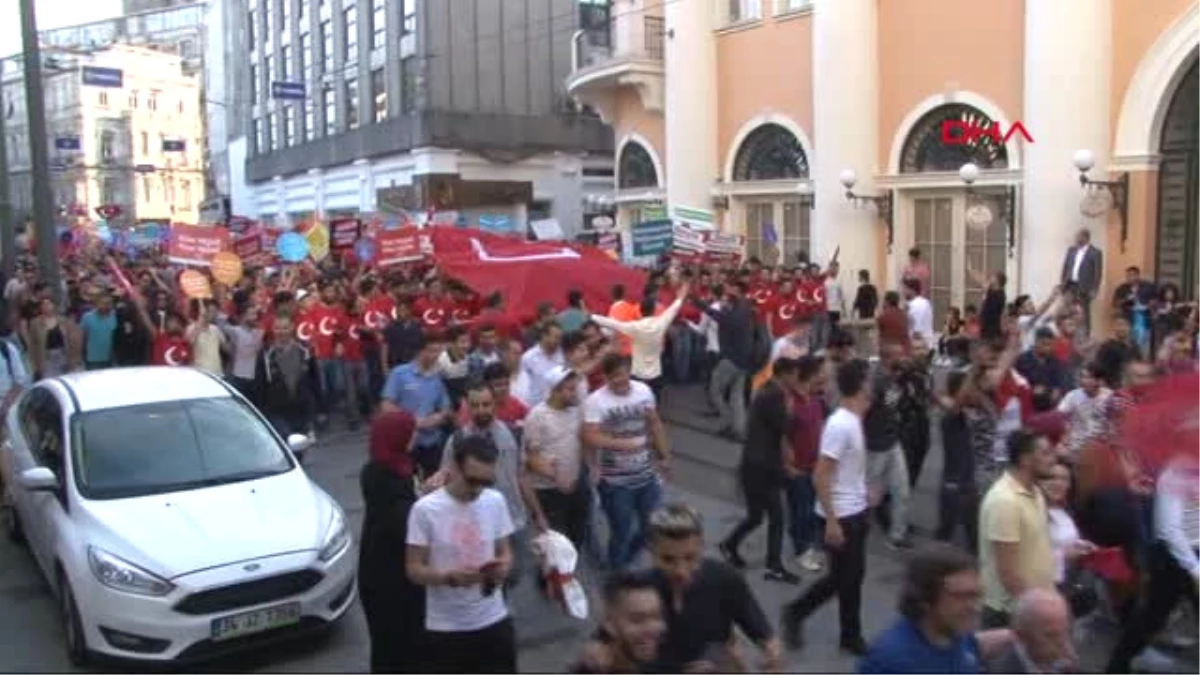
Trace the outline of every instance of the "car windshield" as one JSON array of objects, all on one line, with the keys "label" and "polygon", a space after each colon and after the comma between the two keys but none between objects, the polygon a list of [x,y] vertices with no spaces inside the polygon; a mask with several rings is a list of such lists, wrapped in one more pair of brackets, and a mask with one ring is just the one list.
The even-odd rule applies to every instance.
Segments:
[{"label": "car windshield", "polygon": [[109,499],[148,495],[199,488],[265,477],[290,471],[294,465],[290,455],[258,415],[245,403],[232,396],[156,403],[93,411],[75,415],[73,421],[73,452],[75,481],[82,495],[92,499]]}]

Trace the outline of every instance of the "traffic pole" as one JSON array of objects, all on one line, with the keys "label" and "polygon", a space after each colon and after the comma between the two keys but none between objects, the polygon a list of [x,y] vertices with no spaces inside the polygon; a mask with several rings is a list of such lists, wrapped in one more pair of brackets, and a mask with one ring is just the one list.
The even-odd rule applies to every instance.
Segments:
[{"label": "traffic pole", "polygon": [[33,0],[20,0],[21,26],[24,49],[23,58],[31,169],[31,183],[34,225],[40,279],[48,285],[61,309],[65,300],[65,291],[57,252],[58,244],[54,220],[52,187],[50,178],[41,55]]},{"label": "traffic pole", "polygon": [[0,269],[5,280],[11,279],[15,271],[16,252],[16,236],[11,199],[6,126],[9,109],[3,94],[4,84],[5,60],[0,60]]}]

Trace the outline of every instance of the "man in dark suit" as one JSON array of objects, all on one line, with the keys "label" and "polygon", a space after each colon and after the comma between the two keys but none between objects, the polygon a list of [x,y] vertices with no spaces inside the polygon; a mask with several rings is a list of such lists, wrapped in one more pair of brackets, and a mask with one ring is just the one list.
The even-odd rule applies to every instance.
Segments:
[{"label": "man in dark suit", "polygon": [[1091,303],[1098,293],[1103,275],[1103,255],[1101,250],[1091,244],[1091,235],[1087,229],[1082,229],[1077,233],[1075,245],[1069,248],[1064,258],[1062,266],[1060,282],[1063,286],[1074,288],[1084,314],[1083,328],[1090,336],[1091,324]]}]

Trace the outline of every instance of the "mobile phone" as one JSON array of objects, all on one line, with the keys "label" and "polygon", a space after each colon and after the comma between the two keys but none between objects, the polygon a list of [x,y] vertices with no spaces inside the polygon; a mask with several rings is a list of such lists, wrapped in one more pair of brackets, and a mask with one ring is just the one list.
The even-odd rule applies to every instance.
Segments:
[{"label": "mobile phone", "polygon": [[493,560],[481,566],[478,572],[485,577],[483,582],[481,591],[484,596],[489,596],[493,594],[497,587],[497,583],[490,578],[499,569],[500,565],[499,561]]}]

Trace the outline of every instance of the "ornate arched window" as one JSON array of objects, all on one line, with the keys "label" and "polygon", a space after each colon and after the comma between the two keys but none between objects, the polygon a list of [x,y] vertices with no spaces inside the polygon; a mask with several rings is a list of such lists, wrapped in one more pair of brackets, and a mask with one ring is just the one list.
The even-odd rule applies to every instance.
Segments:
[{"label": "ornate arched window", "polygon": [[[972,162],[982,169],[1008,169],[1008,158],[1005,146],[986,133],[977,134],[957,142],[946,142],[942,132],[950,122],[955,129],[976,129],[985,130],[991,128],[993,120],[976,108],[963,104],[946,104],[933,109],[918,120],[906,138],[900,160],[900,173],[943,172],[956,172],[964,164]],[[952,131],[956,136],[961,132]]]},{"label": "ornate arched window", "polygon": [[645,188],[659,188],[659,178],[653,161],[647,149],[637,141],[631,141],[626,143],[622,149],[618,163],[618,183],[619,189]]},{"label": "ornate arched window", "polygon": [[806,178],[809,174],[809,167],[806,155],[795,135],[783,126],[773,123],[767,123],[756,128],[745,138],[738,149],[733,168],[733,181],[750,181]]}]

